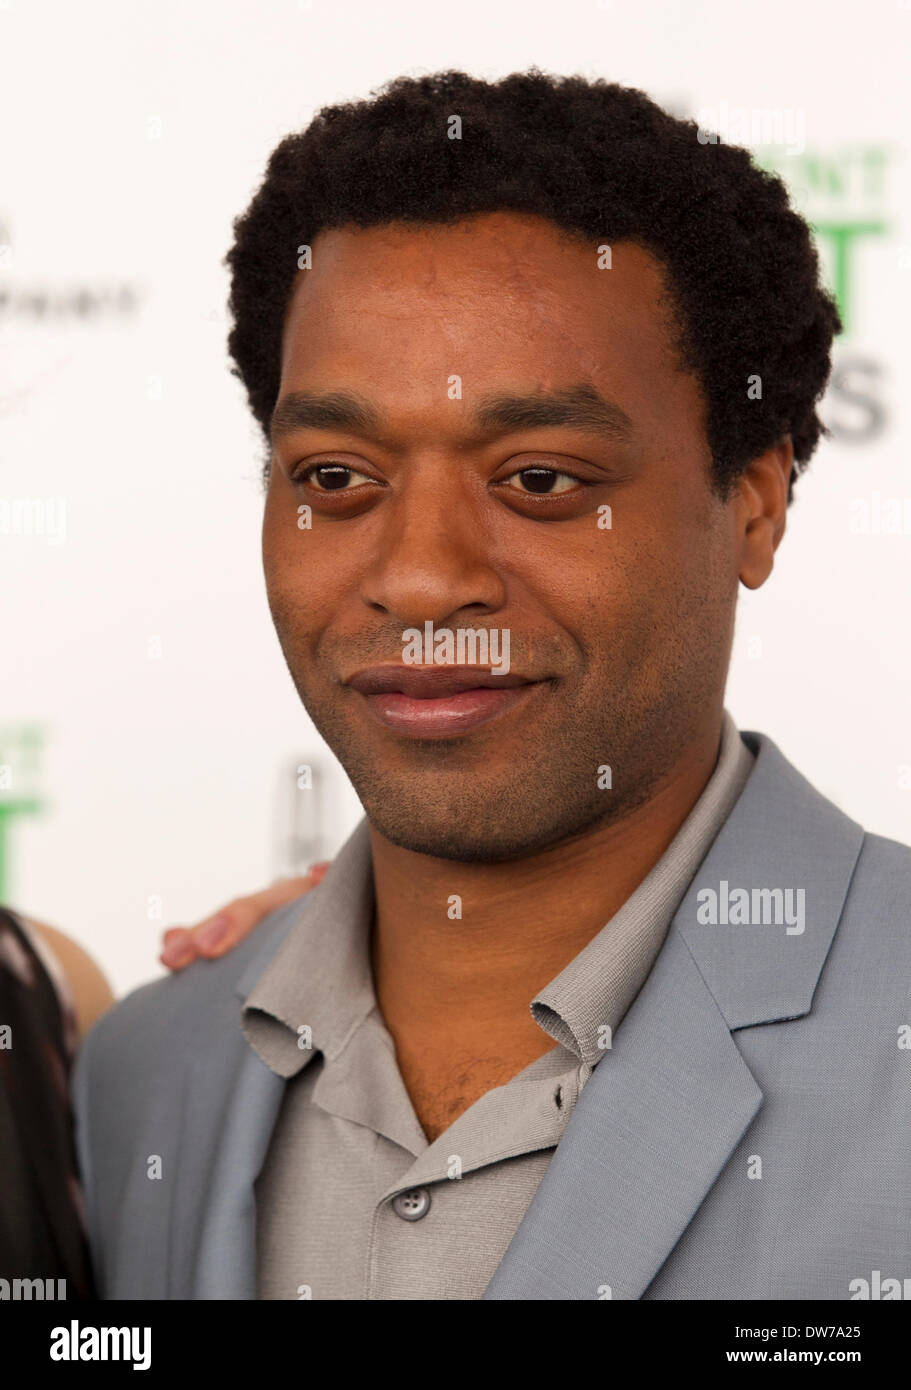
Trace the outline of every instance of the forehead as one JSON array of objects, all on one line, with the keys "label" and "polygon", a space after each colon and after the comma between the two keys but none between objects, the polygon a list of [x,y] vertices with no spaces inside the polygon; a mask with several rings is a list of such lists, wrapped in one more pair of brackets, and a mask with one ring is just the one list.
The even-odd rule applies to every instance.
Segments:
[{"label": "forehead", "polygon": [[364,229],[347,227],[326,230],[313,240],[312,269],[297,272],[287,307],[283,338],[281,392],[299,385],[361,385],[375,395],[402,393],[410,382],[459,375],[467,389],[501,383],[543,385],[586,380],[635,406],[639,398],[672,388],[681,375],[674,345],[675,330],[664,269],[650,252],[634,242],[587,241],[542,218],[510,213],[485,213],[445,225],[388,224]]}]

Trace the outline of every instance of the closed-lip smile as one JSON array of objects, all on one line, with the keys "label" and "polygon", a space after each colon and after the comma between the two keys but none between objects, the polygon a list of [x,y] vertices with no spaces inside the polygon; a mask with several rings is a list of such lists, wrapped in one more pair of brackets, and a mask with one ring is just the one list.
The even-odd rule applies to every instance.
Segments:
[{"label": "closed-lip smile", "polygon": [[365,697],[370,714],[382,725],[396,732],[418,738],[438,738],[461,734],[487,723],[514,707],[542,684],[540,680],[513,672],[498,676],[490,667],[448,666],[408,666],[401,663],[391,663],[362,669],[343,682]]}]

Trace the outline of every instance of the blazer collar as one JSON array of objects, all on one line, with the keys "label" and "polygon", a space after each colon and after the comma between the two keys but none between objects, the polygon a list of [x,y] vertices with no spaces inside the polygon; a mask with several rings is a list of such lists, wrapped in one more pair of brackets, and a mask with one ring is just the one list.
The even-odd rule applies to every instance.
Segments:
[{"label": "blazer collar", "polygon": [[[754,767],[738,802],[693,880],[674,920],[730,1029],[799,1016],[807,1014],[842,910],[864,837],[863,829],[820,794],[784,757],[772,741],[759,733],[743,734],[756,756]],[[769,922],[765,914],[769,904],[758,897],[752,924],[706,922],[706,891],[729,900],[736,889],[746,890],[752,903],[754,895],[772,892],[802,894],[803,930]]]}]

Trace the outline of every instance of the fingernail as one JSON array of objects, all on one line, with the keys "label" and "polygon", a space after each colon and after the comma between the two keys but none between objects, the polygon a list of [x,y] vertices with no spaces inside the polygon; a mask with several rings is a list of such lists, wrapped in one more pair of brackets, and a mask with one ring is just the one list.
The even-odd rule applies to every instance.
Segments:
[{"label": "fingernail", "polygon": [[195,955],[193,948],[185,941],[173,942],[165,945],[160,958],[163,964],[169,967],[178,967],[189,962]]},{"label": "fingernail", "polygon": [[229,919],[220,913],[209,923],[195,934],[195,940],[198,946],[205,950],[212,950],[222,943],[228,933]]}]

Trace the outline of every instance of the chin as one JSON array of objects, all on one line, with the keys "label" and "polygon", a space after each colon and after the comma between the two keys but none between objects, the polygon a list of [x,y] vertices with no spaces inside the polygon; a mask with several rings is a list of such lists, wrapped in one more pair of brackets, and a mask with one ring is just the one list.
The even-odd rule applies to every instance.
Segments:
[{"label": "chin", "polygon": [[535,843],[491,840],[490,836],[481,840],[475,836],[467,835],[453,827],[435,832],[425,825],[411,828],[385,825],[370,817],[372,825],[389,841],[402,849],[439,859],[463,863],[498,863],[523,858],[545,846]]},{"label": "chin", "polygon": [[427,807],[407,808],[401,804],[390,813],[390,800],[374,807],[364,802],[369,823],[391,843],[410,852],[453,862],[494,864],[523,859],[544,851],[589,827],[593,819],[591,812],[568,821],[565,809],[553,820],[523,820],[522,811],[528,807],[511,809],[501,800],[494,799],[490,804],[496,806],[496,821],[486,824],[479,805],[458,812],[434,815]]}]

